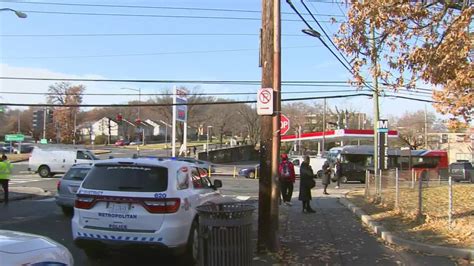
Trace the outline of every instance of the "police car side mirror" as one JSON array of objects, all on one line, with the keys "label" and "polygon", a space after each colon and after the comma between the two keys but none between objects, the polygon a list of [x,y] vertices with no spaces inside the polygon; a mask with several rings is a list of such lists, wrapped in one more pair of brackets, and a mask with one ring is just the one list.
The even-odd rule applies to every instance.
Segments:
[{"label": "police car side mirror", "polygon": [[222,186],[222,181],[217,179],[215,181],[214,179],[214,184],[213,186],[215,189],[223,187]]}]

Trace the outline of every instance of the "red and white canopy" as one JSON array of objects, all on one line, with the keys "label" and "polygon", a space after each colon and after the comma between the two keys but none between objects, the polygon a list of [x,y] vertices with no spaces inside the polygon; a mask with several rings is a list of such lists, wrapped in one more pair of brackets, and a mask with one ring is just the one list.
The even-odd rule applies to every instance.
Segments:
[{"label": "red and white canopy", "polygon": [[[281,141],[284,142],[300,140],[322,140],[324,135],[324,139],[330,139],[335,141],[346,140],[369,139],[373,138],[374,131],[365,129],[361,130],[357,129],[340,129],[338,130],[334,130],[326,131],[323,135],[323,132],[315,132],[305,133],[301,134],[301,138],[297,135],[287,135],[281,136]],[[388,138],[398,138],[398,131],[394,130],[388,130]]]}]

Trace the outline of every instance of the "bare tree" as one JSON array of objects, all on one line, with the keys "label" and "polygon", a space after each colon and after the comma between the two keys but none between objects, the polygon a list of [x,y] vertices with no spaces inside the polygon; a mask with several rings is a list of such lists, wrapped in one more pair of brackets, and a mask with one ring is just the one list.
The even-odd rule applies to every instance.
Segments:
[{"label": "bare tree", "polygon": [[[47,98],[49,103],[64,105],[77,105],[82,103],[82,99],[85,88],[83,85],[79,85],[73,86],[69,83],[65,82],[61,82],[50,86],[49,91],[50,93]],[[79,110],[79,107],[59,107],[54,110],[54,117],[55,125],[57,129],[57,137],[60,135],[61,142],[66,143],[71,143],[74,138],[75,134],[74,121],[76,120],[76,116]]]}]

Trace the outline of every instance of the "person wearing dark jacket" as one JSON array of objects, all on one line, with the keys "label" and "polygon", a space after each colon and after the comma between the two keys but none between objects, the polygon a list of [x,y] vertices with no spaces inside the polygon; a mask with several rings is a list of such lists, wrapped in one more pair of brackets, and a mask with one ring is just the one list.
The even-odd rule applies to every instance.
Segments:
[{"label": "person wearing dark jacket", "polygon": [[323,174],[322,177],[322,184],[324,189],[323,194],[328,195],[330,194],[328,193],[327,192],[327,188],[330,183],[330,181],[331,169],[328,161],[325,161],[325,162],[322,167]]},{"label": "person wearing dark jacket", "polygon": [[309,156],[305,156],[303,162],[300,167],[300,189],[299,200],[302,201],[303,205],[303,212],[312,213],[316,212],[310,207],[310,202],[312,198],[311,193],[311,189],[314,187],[315,181],[312,179],[316,177],[315,176],[311,167],[309,163],[310,162],[310,158]]}]

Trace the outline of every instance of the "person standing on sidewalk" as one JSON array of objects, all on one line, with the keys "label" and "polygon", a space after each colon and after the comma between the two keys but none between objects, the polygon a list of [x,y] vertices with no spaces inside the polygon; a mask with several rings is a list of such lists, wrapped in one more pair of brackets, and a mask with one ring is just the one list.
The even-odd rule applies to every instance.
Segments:
[{"label": "person standing on sidewalk", "polygon": [[337,158],[335,166],[335,174],[337,181],[337,186],[335,187],[336,189],[340,188],[340,184],[343,173],[342,171],[342,167],[341,163],[340,158]]},{"label": "person standing on sidewalk", "polygon": [[327,188],[330,183],[331,170],[329,162],[326,160],[323,165],[322,168],[323,173],[322,177],[323,193],[323,194],[328,195],[330,194],[328,193],[327,192]]},{"label": "person standing on sidewalk", "polygon": [[312,199],[311,193],[311,189],[316,185],[314,180],[315,176],[313,171],[309,163],[311,158],[307,155],[306,155],[303,162],[300,167],[300,183],[299,200],[302,201],[303,207],[303,212],[312,213],[316,212],[310,207],[310,202]]},{"label": "person standing on sidewalk", "polygon": [[8,161],[6,156],[2,155],[0,159],[0,183],[3,189],[4,193],[4,204],[7,204],[9,200],[9,179],[11,172],[11,170],[13,167],[9,161]]},{"label": "person standing on sidewalk", "polygon": [[283,202],[285,204],[289,206],[291,206],[291,200],[294,187],[294,183],[296,179],[293,163],[288,160],[288,158],[287,154],[282,154],[281,157],[281,162],[279,166],[279,176],[281,191]]}]

